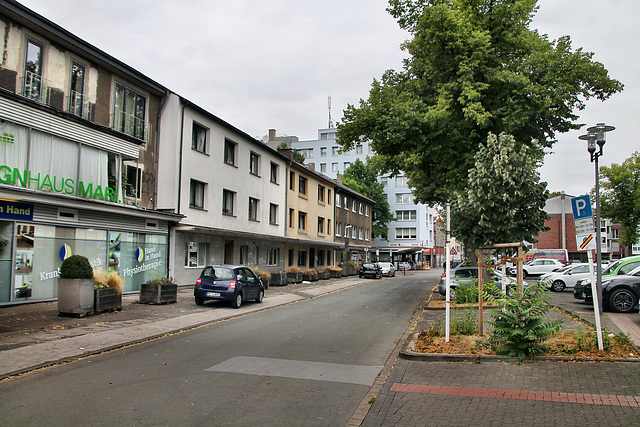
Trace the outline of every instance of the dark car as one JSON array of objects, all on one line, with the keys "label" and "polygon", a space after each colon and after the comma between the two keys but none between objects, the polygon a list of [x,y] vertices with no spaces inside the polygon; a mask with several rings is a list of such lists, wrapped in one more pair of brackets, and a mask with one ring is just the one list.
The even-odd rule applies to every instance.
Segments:
[{"label": "dark car", "polygon": [[[603,307],[611,310],[615,312],[626,313],[634,311],[640,299],[640,267],[624,275],[610,276],[602,278],[602,295]],[[592,300],[592,292],[590,280],[586,280],[574,286],[574,298],[579,299]]]},{"label": "dark car", "polygon": [[[640,256],[632,256],[630,257],[625,257],[610,263],[602,270],[602,282],[612,277],[632,274],[632,272],[640,266]],[[576,299],[587,300],[588,302],[592,300],[591,287],[591,281],[588,279],[582,279],[577,282],[574,288],[574,298]]]},{"label": "dark car", "polygon": [[200,306],[209,300],[220,300],[231,301],[233,308],[239,308],[243,301],[254,301],[260,303],[263,301],[265,289],[261,280],[250,268],[244,266],[222,265],[205,266],[196,282],[194,290],[195,303]]},{"label": "dark car", "polygon": [[378,279],[382,277],[382,271],[380,267],[377,263],[364,263],[360,268],[358,274],[360,278],[366,277],[370,277]]}]

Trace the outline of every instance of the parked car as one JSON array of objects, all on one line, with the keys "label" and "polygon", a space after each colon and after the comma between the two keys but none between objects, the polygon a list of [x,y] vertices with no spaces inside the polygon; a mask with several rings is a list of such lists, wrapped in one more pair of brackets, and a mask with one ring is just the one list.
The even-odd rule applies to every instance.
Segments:
[{"label": "parked car", "polygon": [[[543,274],[552,272],[560,269],[564,267],[564,264],[557,260],[553,259],[548,259],[541,258],[528,261],[523,264],[523,275],[525,278],[531,276],[539,276]],[[507,270],[508,274],[516,276],[517,272],[517,267],[511,267]]]},{"label": "parked car", "polygon": [[378,279],[382,277],[382,272],[381,268],[378,263],[364,263],[360,268],[358,274],[360,278],[366,277],[370,277]]},{"label": "parked car", "polygon": [[573,288],[579,280],[585,279],[589,277],[589,263],[581,263],[579,264],[572,264],[559,270],[558,271],[544,274],[539,278],[538,283],[541,284],[548,284],[549,289],[555,292],[561,292],[566,288]]},{"label": "parked car", "polygon": [[195,304],[201,305],[210,300],[220,300],[231,301],[233,308],[239,308],[244,301],[253,301],[260,303],[263,301],[265,290],[264,286],[260,278],[249,268],[244,266],[230,265],[209,265],[204,268],[196,282],[194,289]]},{"label": "parked car", "polygon": [[[629,257],[625,257],[608,264],[602,272],[602,282],[611,277],[625,275],[629,274],[640,266],[640,256],[633,256]],[[577,282],[574,288],[574,298],[588,301],[592,301],[591,286],[591,281],[587,278]]]},{"label": "parked car", "polygon": [[399,263],[398,267],[398,271],[409,270],[413,269],[412,268],[411,264],[407,262],[401,262],[403,263]]},{"label": "parked car", "polygon": [[390,262],[378,262],[379,267],[380,266],[382,273],[383,276],[391,277],[395,276],[395,270],[396,272],[394,265]]},{"label": "parked car", "polygon": [[[450,289],[451,299],[455,298],[455,289],[461,286],[470,286],[477,282],[478,276],[478,267],[463,266],[451,269]],[[444,296],[446,295],[446,271],[441,277],[438,290],[439,293]],[[503,290],[502,281],[502,275],[494,272],[492,278],[499,290]],[[507,292],[515,288],[516,284],[516,280],[510,277],[506,277],[507,285]]]},{"label": "parked car", "polygon": [[[606,276],[602,280],[602,294],[603,308],[622,313],[629,313],[635,310],[640,299],[640,266],[627,274]],[[591,281],[584,281],[589,283],[584,286],[574,288],[574,298],[592,300]],[[577,297],[582,296],[582,298]]]}]

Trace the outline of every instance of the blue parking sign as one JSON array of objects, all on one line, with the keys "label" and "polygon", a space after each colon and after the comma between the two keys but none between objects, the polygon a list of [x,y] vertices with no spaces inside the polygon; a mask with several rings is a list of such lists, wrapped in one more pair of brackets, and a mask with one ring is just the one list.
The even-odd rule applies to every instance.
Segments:
[{"label": "blue parking sign", "polygon": [[574,219],[578,219],[589,218],[593,216],[592,211],[590,199],[589,195],[585,195],[576,197],[571,200]]}]

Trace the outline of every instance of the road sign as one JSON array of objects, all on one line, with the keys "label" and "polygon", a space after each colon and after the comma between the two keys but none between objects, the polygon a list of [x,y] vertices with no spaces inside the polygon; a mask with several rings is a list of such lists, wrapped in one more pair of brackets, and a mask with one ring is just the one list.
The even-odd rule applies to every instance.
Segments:
[{"label": "road sign", "polygon": [[575,232],[576,235],[581,235],[594,234],[595,230],[593,219],[591,216],[587,218],[577,219],[574,220]]},{"label": "road sign", "polygon": [[572,206],[574,219],[588,218],[593,216],[589,195],[584,195],[571,199]]},{"label": "road sign", "polygon": [[591,234],[576,235],[576,240],[577,250],[582,251],[595,250],[596,248],[597,239],[595,233],[589,233]]}]

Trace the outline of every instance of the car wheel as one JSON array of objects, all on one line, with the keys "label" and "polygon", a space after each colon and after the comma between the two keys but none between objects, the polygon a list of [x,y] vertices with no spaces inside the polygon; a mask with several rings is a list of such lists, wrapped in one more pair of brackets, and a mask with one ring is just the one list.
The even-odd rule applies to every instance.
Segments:
[{"label": "car wheel", "polygon": [[265,291],[261,290],[260,291],[255,301],[255,302],[260,303],[262,303],[264,298],[264,292]]},{"label": "car wheel", "polygon": [[563,281],[559,280],[555,280],[552,284],[551,289],[552,291],[557,292],[562,292],[565,288],[565,284]]},{"label": "car wheel", "polygon": [[204,298],[199,297],[195,297],[195,304],[199,306],[203,305],[205,301]]},{"label": "car wheel", "polygon": [[621,288],[613,291],[609,297],[609,306],[613,311],[623,313],[627,313],[631,312],[638,302],[634,293],[628,289]]},{"label": "car wheel", "polygon": [[242,305],[242,294],[238,293],[235,298],[232,302],[232,307],[237,309],[238,308]]},{"label": "car wheel", "polygon": [[523,270],[523,279],[527,278],[528,274],[526,270]]}]

